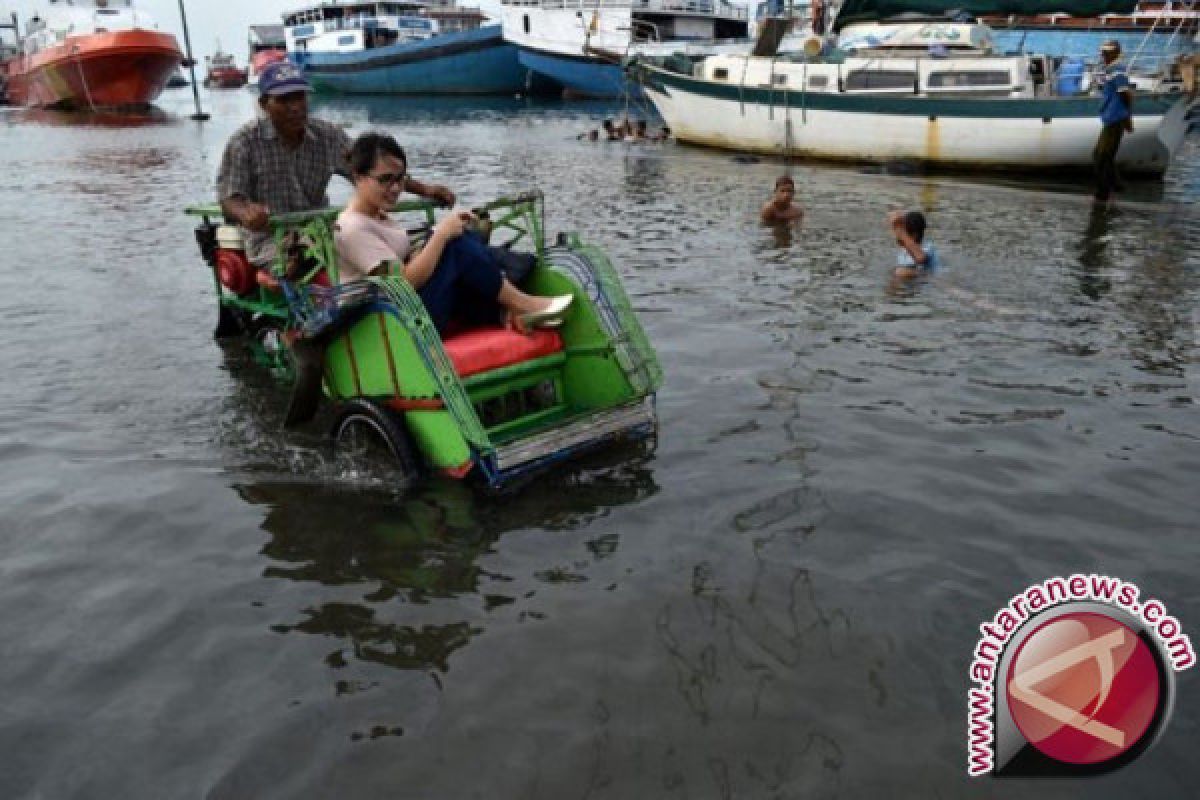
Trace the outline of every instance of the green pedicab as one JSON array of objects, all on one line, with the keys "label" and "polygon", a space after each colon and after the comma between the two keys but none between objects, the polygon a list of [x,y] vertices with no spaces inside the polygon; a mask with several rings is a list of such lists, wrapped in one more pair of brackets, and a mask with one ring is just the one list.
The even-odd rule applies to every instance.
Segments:
[{"label": "green pedicab", "polygon": [[[250,271],[243,254],[232,250],[230,228],[215,223],[222,215],[218,206],[189,207],[187,213],[203,218],[195,233],[203,255],[213,270],[219,313],[217,336],[245,335],[262,363],[288,373],[288,341],[325,329],[324,393],[336,405],[332,433],[336,446],[348,448],[370,440],[384,449],[408,476],[424,467],[456,477],[476,474],[494,488],[517,476],[615,440],[649,437],[656,431],[654,395],[661,383],[662,370],[613,268],[603,252],[572,234],[561,234],[551,247],[544,242],[541,192],[529,192],[483,206],[492,219],[493,235],[506,234],[537,260],[522,287],[538,295],[574,294],[572,306],[561,327],[526,335],[498,328],[463,330],[441,339],[415,290],[401,277],[387,276],[338,287],[333,227],[337,209],[273,216],[270,222],[280,255],[270,273]],[[304,265],[287,280],[287,241],[296,241],[292,232],[299,232]],[[435,221],[432,204],[404,202],[394,211],[424,214],[425,231]]]}]

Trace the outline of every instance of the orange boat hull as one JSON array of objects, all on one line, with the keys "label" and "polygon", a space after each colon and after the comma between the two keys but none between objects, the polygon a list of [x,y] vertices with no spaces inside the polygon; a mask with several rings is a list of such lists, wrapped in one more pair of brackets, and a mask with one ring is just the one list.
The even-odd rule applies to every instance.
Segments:
[{"label": "orange boat hull", "polygon": [[19,56],[9,63],[9,100],[15,105],[46,108],[128,108],[149,106],[157,98],[182,60],[182,54],[173,35],[145,30],[130,30],[67,37],[62,43],[29,56]]}]

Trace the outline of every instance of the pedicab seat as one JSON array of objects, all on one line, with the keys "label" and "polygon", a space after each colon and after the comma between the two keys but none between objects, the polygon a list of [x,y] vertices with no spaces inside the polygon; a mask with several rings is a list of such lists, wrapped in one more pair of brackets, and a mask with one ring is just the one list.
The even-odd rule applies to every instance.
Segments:
[{"label": "pedicab seat", "polygon": [[563,351],[563,342],[558,330],[536,329],[528,336],[506,328],[488,327],[471,329],[449,334],[443,339],[443,346],[458,374],[461,378],[510,366],[557,353]]}]

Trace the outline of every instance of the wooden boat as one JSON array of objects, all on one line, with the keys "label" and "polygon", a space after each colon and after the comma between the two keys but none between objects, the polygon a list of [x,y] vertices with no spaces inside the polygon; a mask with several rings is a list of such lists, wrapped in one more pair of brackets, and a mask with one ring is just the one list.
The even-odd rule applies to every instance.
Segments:
[{"label": "wooden boat", "polygon": [[449,3],[428,4],[419,0],[397,2],[318,3],[284,15],[288,57],[302,68],[306,77],[316,90],[344,93],[433,94],[511,94],[547,88],[532,81],[528,70],[518,63],[516,47],[502,40],[500,25],[484,25],[485,17],[477,8],[462,8]]},{"label": "wooden boat", "polygon": [[48,12],[30,18],[20,44],[22,52],[7,63],[8,97],[13,104],[34,107],[73,108],[127,108],[148,106],[158,97],[183,58],[174,36],[156,30],[153,20],[134,6],[133,0],[72,0],[68,3],[50,0]]}]

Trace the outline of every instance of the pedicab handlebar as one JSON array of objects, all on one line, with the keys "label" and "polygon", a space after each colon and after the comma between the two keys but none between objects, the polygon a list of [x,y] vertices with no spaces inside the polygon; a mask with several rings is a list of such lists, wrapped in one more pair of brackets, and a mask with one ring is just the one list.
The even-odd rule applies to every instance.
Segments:
[{"label": "pedicab handlebar", "polygon": [[[268,223],[272,230],[295,228],[316,219],[325,219],[331,221],[342,211],[338,208],[324,208],[297,212],[271,214]],[[500,208],[541,203],[544,194],[538,189],[531,189],[509,196],[504,196],[472,209],[473,213],[488,212]],[[424,212],[429,225],[434,222],[437,204],[430,200],[415,200],[398,203],[390,209],[394,213]],[[185,214],[207,218],[223,218],[224,213],[219,204],[203,204],[185,208]]]}]

